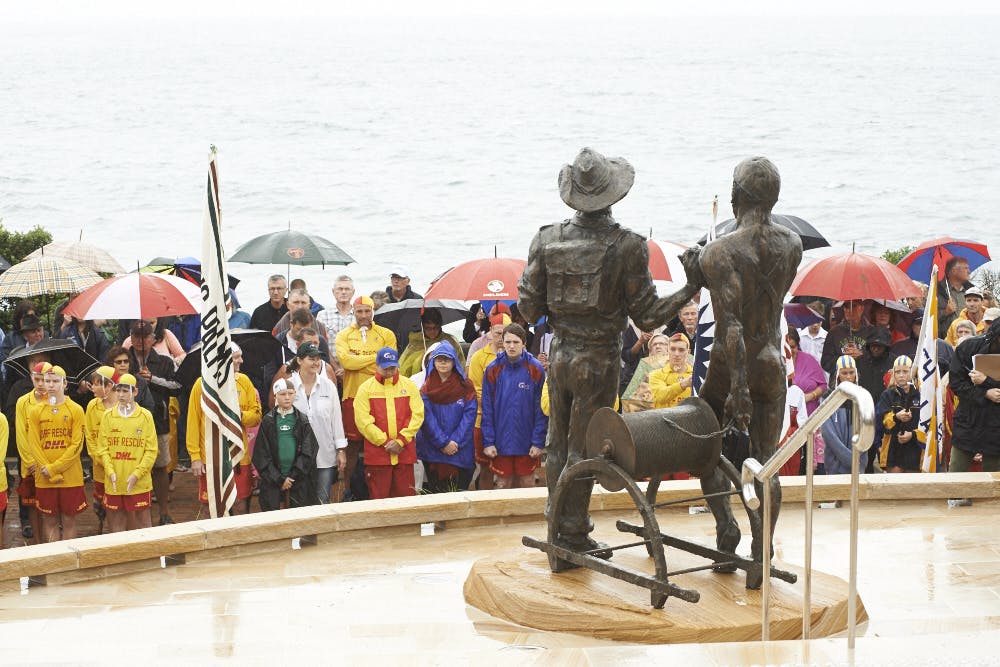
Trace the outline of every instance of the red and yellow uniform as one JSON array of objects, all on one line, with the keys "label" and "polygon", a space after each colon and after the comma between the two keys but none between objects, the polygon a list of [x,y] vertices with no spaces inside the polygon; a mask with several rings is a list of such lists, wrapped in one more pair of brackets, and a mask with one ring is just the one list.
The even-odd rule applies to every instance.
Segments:
[{"label": "red and yellow uniform", "polygon": [[[0,461],[5,459],[8,446],[9,430],[8,419],[0,412]],[[8,488],[7,475],[2,471],[0,471],[0,513],[7,508],[7,492]],[[0,538],[1,543],[3,538]]]},{"label": "red and yellow uniform", "polygon": [[[236,373],[235,380],[240,407],[244,450],[239,469],[235,474],[238,500],[248,498],[252,491],[251,468],[251,453],[247,437],[247,429],[260,425],[262,417],[262,408],[255,389],[249,377],[242,373]],[[205,462],[204,433],[204,412],[202,406],[202,380],[200,376],[195,382],[190,393],[186,431],[186,447],[192,462],[197,461]],[[206,475],[199,478],[200,482],[199,500],[204,503],[208,503]]]},{"label": "red and yellow uniform", "polygon": [[[29,448],[37,455],[35,481],[39,511],[48,514],[62,513],[67,514],[79,513],[86,509],[87,502],[83,492],[83,474],[81,458],[84,437],[85,417],[83,409],[69,398],[59,404],[39,403],[28,410],[28,432]],[[43,497],[49,498],[52,494],[41,492],[48,489],[64,491],[47,503]],[[40,471],[43,466],[49,473],[48,477]]]},{"label": "red and yellow uniform", "polygon": [[337,359],[344,369],[342,384],[343,390],[341,395],[343,419],[346,437],[354,442],[362,438],[357,430],[354,415],[354,400],[360,386],[374,375],[377,369],[375,360],[377,351],[384,347],[396,348],[396,336],[391,330],[374,323],[363,332],[358,327],[355,321],[350,326],[340,331],[335,339],[335,351]]},{"label": "red and yellow uniform", "polygon": [[102,444],[99,438],[100,423],[107,409],[102,398],[95,398],[88,403],[85,413],[85,420],[86,428],[85,433],[88,450],[93,461],[94,499],[99,502],[103,501],[105,482],[105,470],[102,457]]},{"label": "red and yellow uniform", "polygon": [[28,419],[28,414],[31,408],[40,404],[45,398],[39,399],[33,389],[17,400],[15,410],[16,444],[21,460],[20,472],[21,482],[18,488],[20,503],[26,506],[36,506],[34,477],[29,471],[31,466],[35,463],[35,457],[30,447]]},{"label": "red and yellow uniform", "polygon": [[[123,416],[117,406],[106,411],[100,422],[98,441],[102,462],[106,471],[106,491],[110,509],[122,509],[114,506],[117,496],[135,496],[148,495],[152,488],[150,472],[158,454],[158,442],[153,417],[147,409],[137,405],[129,416]],[[128,478],[134,474],[138,479],[130,492],[127,488]],[[143,509],[149,506],[149,498],[144,498],[144,504],[125,509]],[[116,476],[116,485],[111,485],[111,472]]]},{"label": "red and yellow uniform", "polygon": [[[415,436],[424,421],[424,404],[418,388],[411,380],[397,373],[392,378],[383,378],[380,374],[376,374],[358,388],[355,398],[355,423],[364,440],[364,459],[370,491],[382,490],[382,475],[388,474],[399,479],[391,479],[392,491],[385,495],[373,494],[371,498],[414,494],[413,483],[413,465],[417,461]],[[394,439],[404,447],[399,454],[391,454],[383,447],[390,439]]]}]

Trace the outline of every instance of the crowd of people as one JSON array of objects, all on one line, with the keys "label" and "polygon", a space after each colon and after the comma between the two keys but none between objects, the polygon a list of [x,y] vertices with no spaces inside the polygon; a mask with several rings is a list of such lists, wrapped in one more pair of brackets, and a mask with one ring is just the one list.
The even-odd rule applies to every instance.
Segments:
[{"label": "crowd of people", "polygon": [[[943,458],[938,467],[939,471],[1000,470],[1000,380],[974,368],[975,354],[1000,354],[1000,311],[993,293],[971,283],[968,261],[955,256],[946,263],[943,279],[937,284],[938,312],[924,313],[928,285],[917,283],[924,295],[898,302],[863,299],[835,303],[826,299],[802,299],[816,315],[814,323],[800,329],[790,327],[786,337],[786,366],[788,373],[788,436],[796,430],[841,381],[851,381],[868,391],[876,407],[876,436],[871,450],[863,456],[865,472],[919,472],[926,441],[918,421],[921,401],[917,376],[918,340],[925,317],[936,317],[939,338],[936,342],[942,384],[946,387]],[[693,370],[685,356],[691,336],[682,312],[675,331],[626,331],[622,354],[622,397],[625,411],[670,407],[689,395]],[[813,444],[816,472],[834,474],[850,472],[850,405],[846,403],[824,427]],[[783,467],[782,474],[805,474],[805,456]]]},{"label": "crowd of people", "polygon": [[[552,333],[543,322],[530,327],[513,303],[473,304],[460,339],[444,331],[439,311],[425,309],[416,330],[385,328],[374,320],[382,304],[422,298],[412,290],[405,267],[393,267],[387,288],[361,296],[347,274],[334,279],[330,308],[316,302],[301,279],[288,284],[281,274],[268,279],[268,300],[249,313],[232,307],[230,328],[268,331],[278,343],[276,356],[245,367],[239,344],[232,348],[246,453],[234,472],[237,494],[233,515],[259,510],[440,492],[545,485],[543,458],[548,420],[548,354]],[[4,364],[0,442],[17,461],[17,479],[0,476],[0,510],[16,488],[23,536],[40,543],[76,536],[76,516],[92,507],[103,530],[114,531],[174,522],[170,512],[171,476],[188,470],[199,478],[199,501],[208,503],[200,377],[188,385],[178,377],[177,368],[201,337],[197,316],[117,322],[80,322],[68,316],[47,333],[30,301],[22,301],[13,312],[14,326],[0,345],[0,358],[17,357],[30,372],[22,378],[11,364]],[[938,317],[940,367],[948,387],[944,470],[1000,469],[1000,382],[973,368],[975,354],[1000,352],[1000,311],[992,295],[969,282],[967,262],[951,260],[938,289],[939,312],[925,314],[923,298],[900,302],[811,300],[818,321],[787,333],[789,435],[841,381],[852,381],[871,393],[878,412],[878,432],[866,472],[917,472],[923,446],[918,434],[919,396],[912,373],[922,319]],[[693,349],[699,309],[692,301],[669,324],[644,332],[630,322],[622,335],[619,407],[627,412],[669,407],[692,395]],[[850,469],[850,406],[845,404],[825,426],[813,446],[818,472],[840,473]],[[50,336],[72,341],[103,365],[75,384],[40,341]],[[804,474],[804,460],[791,462],[782,474]]]}]

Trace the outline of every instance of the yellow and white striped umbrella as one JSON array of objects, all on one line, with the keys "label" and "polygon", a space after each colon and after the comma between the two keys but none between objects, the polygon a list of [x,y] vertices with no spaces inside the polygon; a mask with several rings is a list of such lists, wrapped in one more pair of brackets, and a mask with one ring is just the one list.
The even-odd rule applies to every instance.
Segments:
[{"label": "yellow and white striped umbrella", "polygon": [[9,298],[24,298],[45,294],[79,293],[102,280],[100,275],[75,261],[45,256],[26,260],[13,266],[0,275],[0,297]]}]

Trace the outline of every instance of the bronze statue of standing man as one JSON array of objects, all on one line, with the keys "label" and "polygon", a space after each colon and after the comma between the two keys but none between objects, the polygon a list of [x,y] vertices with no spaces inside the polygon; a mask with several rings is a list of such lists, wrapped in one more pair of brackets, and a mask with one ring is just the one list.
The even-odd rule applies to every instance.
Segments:
[{"label": "bronze statue of standing man", "polygon": [[[546,445],[546,469],[550,499],[563,468],[583,460],[586,430],[591,417],[599,408],[614,405],[619,380],[621,335],[629,316],[641,330],[651,330],[668,321],[699,288],[691,284],[670,297],[658,298],[648,267],[648,248],[643,237],[615,223],[610,207],[626,195],[634,182],[634,169],[624,158],[608,158],[589,148],[582,149],[572,165],[564,165],[559,175],[559,191],[564,202],[578,212],[574,217],[560,224],[542,227],[531,243],[526,267],[519,284],[519,310],[531,322],[547,316],[555,334],[549,352],[550,419]],[[566,494],[566,511],[557,518],[547,511],[549,522],[558,521],[556,544],[576,552],[600,547],[589,535],[593,528],[587,509],[594,482],[577,480]],[[555,560],[554,569],[573,567],[567,562]]]},{"label": "bronze statue of standing man", "polygon": [[[716,320],[715,335],[708,372],[699,396],[710,404],[722,424],[733,422],[736,427],[749,434],[749,455],[764,463],[774,454],[780,439],[786,396],[786,372],[783,361],[780,321],[784,296],[792,283],[802,256],[801,239],[791,231],[771,222],[770,215],[780,191],[780,176],[774,164],[764,157],[753,157],[742,161],[733,172],[732,204],[737,223],[734,231],[706,245],[701,251],[689,249],[683,258],[689,284],[709,288]],[[760,515],[752,512],[751,519],[756,523],[751,551],[754,560],[761,560],[763,545],[760,540]],[[776,476],[772,481],[772,531],[776,521],[781,499],[780,485]],[[748,587],[757,588],[760,582],[748,579]]]}]

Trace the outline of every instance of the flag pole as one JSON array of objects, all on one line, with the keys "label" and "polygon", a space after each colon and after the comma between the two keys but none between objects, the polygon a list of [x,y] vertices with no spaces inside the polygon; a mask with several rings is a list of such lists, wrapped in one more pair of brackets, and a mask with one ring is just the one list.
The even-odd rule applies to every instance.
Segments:
[{"label": "flag pole", "polygon": [[227,305],[231,299],[226,280],[227,273],[221,235],[221,218],[218,194],[217,149],[210,146],[207,186],[206,212],[203,226],[201,290],[202,294],[201,329],[202,352],[201,367],[202,409],[205,417],[203,434],[205,446],[206,481],[210,517],[216,518],[227,515],[236,499],[235,468],[243,461],[244,447],[241,414],[232,359],[232,344],[228,323]]}]

